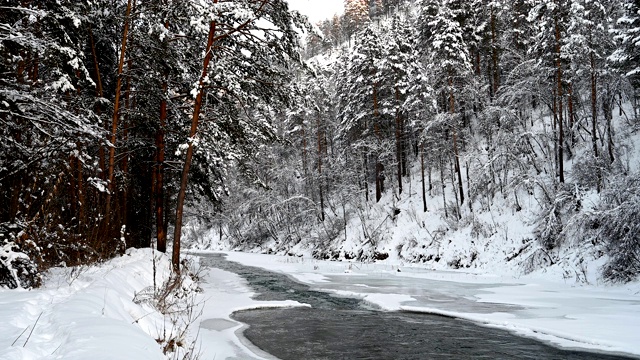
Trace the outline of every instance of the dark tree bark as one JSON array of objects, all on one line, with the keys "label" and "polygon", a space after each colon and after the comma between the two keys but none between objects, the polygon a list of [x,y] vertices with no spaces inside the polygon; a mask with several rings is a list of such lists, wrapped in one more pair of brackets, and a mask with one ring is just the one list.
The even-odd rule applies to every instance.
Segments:
[{"label": "dark tree bark", "polygon": [[[98,98],[102,99],[104,95],[102,80],[97,53],[95,41],[93,35],[92,29],[90,26],[88,30],[91,49],[94,67],[94,72],[96,87],[96,94]],[[107,172],[105,172],[106,166],[106,156],[104,146],[103,144],[100,144],[99,149],[99,158],[100,178],[105,181]],[[96,113],[99,117],[102,113],[102,109],[97,101],[95,108]]]},{"label": "dark tree bark", "polygon": [[[193,154],[193,145],[192,140],[196,133],[205,90],[205,80],[208,74],[208,68],[213,56],[212,48],[214,41],[216,29],[216,22],[212,21],[210,24],[208,39],[203,65],[203,69],[199,84],[198,93],[195,100],[194,108],[189,136],[189,143],[182,172],[180,186],[177,203],[172,256],[172,264],[173,270],[176,274],[180,274],[180,246],[183,215],[183,211],[187,188],[189,171],[191,166]],[[219,1],[214,0],[214,4]]]},{"label": "dark tree bark", "polygon": [[446,184],[444,174],[444,160],[442,156],[440,156],[440,175],[442,192],[443,202],[443,206],[445,214],[445,218],[449,217],[448,216],[448,213],[446,199]]},{"label": "dark tree bark", "polygon": [[112,198],[115,191],[115,181],[114,177],[115,169],[115,152],[116,138],[120,109],[120,104],[122,80],[122,76],[124,65],[131,11],[132,7],[132,0],[128,0],[127,5],[124,23],[123,37],[121,42],[120,57],[118,65],[117,80],[115,91],[114,107],[112,121],[111,134],[109,139],[110,143],[108,166],[108,192],[106,202],[105,218],[104,220],[106,225],[105,230],[108,229],[111,224],[112,216],[111,212],[112,204]]},{"label": "dark tree bark", "polygon": [[[464,195],[462,178],[459,158],[459,154],[457,140],[457,132],[456,125],[452,123],[452,136],[454,156],[454,164],[458,182],[460,205],[464,204]],[[449,109],[452,116],[455,114],[455,99],[453,91],[453,80],[451,76],[449,76]]]},{"label": "dark tree bark", "polygon": [[[591,137],[593,150],[594,154],[594,158],[597,160],[599,157],[597,142],[597,123],[598,119],[597,112],[597,74],[595,68],[595,57],[593,53],[590,54],[591,78],[591,110],[592,114],[591,131]],[[598,167],[598,172],[597,176],[598,180],[597,187],[598,194],[601,190],[602,175]]]},{"label": "dark tree bark", "polygon": [[426,194],[425,175],[424,156],[424,142],[422,142],[421,147],[421,178],[422,192],[423,208],[423,212],[427,212],[428,211],[427,207]]},{"label": "dark tree bark", "polygon": [[160,121],[159,126],[156,132],[156,156],[155,179],[155,187],[154,191],[155,195],[156,238],[157,246],[157,250],[161,252],[166,252],[166,236],[164,220],[164,172],[165,150],[165,133],[167,114],[167,91],[168,87],[167,80],[168,75],[166,71],[163,81],[163,98],[160,107]]},{"label": "dark tree bark", "polygon": [[[169,68],[165,68],[163,76],[162,91],[163,97],[160,106],[160,112],[159,125],[156,134],[155,142],[156,146],[156,160],[154,189],[155,201],[156,235],[157,250],[163,253],[166,253],[166,232],[164,219],[166,210],[164,206],[165,201],[164,196],[164,178],[165,146],[165,134],[167,115],[167,105]],[[168,29],[170,23],[164,22],[165,29]]]},{"label": "dark tree bark", "polygon": [[[568,84],[568,98],[567,102],[568,108],[568,129],[570,146],[573,147],[575,143],[574,124],[575,118],[575,114],[573,94],[573,83]],[[570,154],[567,156],[571,156],[571,149],[569,147]]]},{"label": "dark tree bark", "polygon": [[[398,188],[399,194],[402,194],[403,189],[402,184],[402,164],[403,162],[401,138],[402,138],[402,121],[400,111],[400,107],[398,106],[396,109],[396,119],[395,134],[396,146],[397,168],[397,172]],[[395,94],[396,100],[399,104],[400,96],[399,89],[397,85],[395,88]]]},{"label": "dark tree bark", "polygon": [[562,62],[560,57],[561,49],[561,36],[558,15],[554,16],[555,38],[555,48],[556,52],[555,57],[556,74],[557,88],[557,106],[558,128],[558,143],[557,147],[558,151],[558,167],[559,183],[565,183],[564,174],[564,151],[563,153],[564,145],[563,112],[563,90],[562,81],[563,77],[562,72]]},{"label": "dark tree bark", "polygon": [[384,191],[384,185],[385,177],[383,173],[384,169],[384,165],[377,160],[376,161],[376,202],[379,202],[381,198]]},{"label": "dark tree bark", "polygon": [[323,125],[321,119],[320,114],[318,114],[317,121],[317,140],[318,162],[318,182],[320,202],[320,217],[321,221],[325,220],[324,204],[323,181],[322,167],[323,163],[323,157],[325,154],[325,150],[326,146],[324,143],[324,136]]},{"label": "dark tree bark", "polygon": [[366,152],[363,152],[363,158],[364,178],[365,198],[366,202],[369,202],[369,193],[368,172],[368,163],[367,156]]},{"label": "dark tree bark", "polygon": [[610,163],[613,163],[615,160],[614,150],[613,131],[612,119],[613,115],[613,108],[612,104],[614,100],[612,95],[608,83],[607,88],[605,93],[606,97],[603,102],[603,110],[606,121],[607,133],[607,147]]},{"label": "dark tree bark", "polygon": [[491,31],[492,53],[492,58],[493,88],[493,94],[496,95],[500,85],[500,73],[498,61],[499,61],[499,56],[498,51],[496,23],[497,23],[496,17],[494,12],[495,10],[492,5],[491,12]]}]

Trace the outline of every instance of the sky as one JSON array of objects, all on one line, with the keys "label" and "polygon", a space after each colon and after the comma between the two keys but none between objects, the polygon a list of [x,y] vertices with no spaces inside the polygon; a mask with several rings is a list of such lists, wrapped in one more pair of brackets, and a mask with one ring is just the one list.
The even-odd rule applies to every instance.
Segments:
[{"label": "sky", "polygon": [[337,13],[342,14],[344,7],[344,0],[288,0],[291,9],[297,10],[301,13],[308,16],[311,22],[315,23],[331,17]]}]

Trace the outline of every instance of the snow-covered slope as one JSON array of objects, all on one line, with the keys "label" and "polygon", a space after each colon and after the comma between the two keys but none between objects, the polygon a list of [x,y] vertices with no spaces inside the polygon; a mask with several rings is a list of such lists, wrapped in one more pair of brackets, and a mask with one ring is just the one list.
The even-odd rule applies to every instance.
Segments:
[{"label": "snow-covered slope", "polygon": [[[594,175],[589,173],[590,143],[585,141],[576,144],[564,163],[567,181],[562,185],[546,171],[539,171],[526,161],[506,172],[505,179],[497,179],[482,188],[477,179],[491,163],[489,149],[493,146],[480,134],[467,133],[467,147],[461,154],[463,166],[467,173],[463,183],[467,199],[457,210],[456,199],[457,183],[452,183],[453,172],[441,179],[437,164],[432,164],[430,180],[434,185],[427,193],[427,212],[423,212],[420,157],[414,154],[408,176],[403,178],[403,193],[399,194],[393,168],[387,169],[386,191],[379,202],[374,202],[374,184],[369,184],[369,202],[365,204],[362,193],[350,193],[346,195],[360,200],[343,200],[346,191],[335,190],[346,184],[332,184],[325,203],[326,220],[296,224],[291,221],[297,233],[283,226],[288,223],[286,211],[271,217],[254,211],[248,218],[256,217],[273,227],[261,235],[255,235],[256,228],[249,219],[249,226],[230,229],[228,213],[223,214],[219,224],[206,232],[202,229],[193,231],[188,241],[196,249],[239,250],[285,255],[309,255],[319,259],[347,261],[385,261],[395,263],[421,263],[433,269],[475,269],[482,272],[508,274],[515,277],[530,274],[589,284],[603,283],[602,270],[609,260],[607,253],[608,242],[585,230],[584,220],[602,211],[603,193],[617,191],[613,181],[632,177],[638,173],[640,161],[640,134],[630,125],[633,109],[629,103],[622,103],[622,111],[614,110],[613,127],[618,130],[616,136],[616,164],[611,166],[616,173],[605,175],[604,183],[609,187],[598,193],[594,187],[583,183],[581,177]],[[527,126],[528,136],[544,139],[549,135],[548,125],[553,121],[550,109],[527,109],[536,120]],[[275,214],[279,206],[304,195],[296,193],[283,197],[265,195],[265,202]],[[560,228],[552,235],[557,238],[552,246],[547,246],[537,230],[546,226]],[[327,55],[320,55],[313,59],[320,67],[329,67],[339,60],[339,51]],[[539,166],[552,169],[541,146],[532,152]],[[238,206],[235,216],[242,218],[250,205],[234,204],[230,207]],[[282,168],[279,175],[284,181],[301,182],[300,177],[287,179],[286,171],[291,169]],[[320,207],[317,202],[304,210],[312,213]],[[255,237],[254,241],[245,241],[244,237]],[[471,122],[482,121],[471,116]],[[251,197],[260,197],[257,190]],[[202,226],[192,223],[195,228]]]},{"label": "snow-covered slope", "polygon": [[[71,268],[53,268],[47,274],[44,286],[36,290],[0,290],[0,358],[8,360],[29,359],[93,359],[165,359],[160,345],[155,340],[164,327],[164,317],[149,305],[133,303],[134,296],[153,283],[153,253],[149,250],[131,250],[124,255],[98,266]],[[169,274],[169,262],[167,257],[156,254],[156,284],[162,284]]]}]

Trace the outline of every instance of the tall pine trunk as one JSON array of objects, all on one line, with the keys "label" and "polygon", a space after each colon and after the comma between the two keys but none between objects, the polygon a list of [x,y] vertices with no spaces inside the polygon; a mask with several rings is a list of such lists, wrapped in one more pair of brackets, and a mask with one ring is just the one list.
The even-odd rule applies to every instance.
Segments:
[{"label": "tall pine trunk", "polygon": [[[212,49],[216,30],[216,22],[211,20],[202,72],[198,87],[198,92],[195,101],[194,108],[189,136],[189,142],[182,173],[176,209],[176,217],[174,231],[172,258],[172,264],[173,270],[176,274],[180,274],[180,246],[184,205],[189,172],[192,161],[193,153],[193,143],[192,141],[196,134],[205,90],[205,81],[207,77],[209,65],[212,59],[213,55]],[[214,4],[219,1],[214,0]]]},{"label": "tall pine trunk", "polygon": [[[93,29],[89,26],[88,30],[91,50],[94,66],[96,89],[96,96],[101,99],[104,98],[103,86],[96,46],[92,30]],[[103,144],[100,144],[99,149],[99,167],[101,171],[100,176],[101,180],[106,180],[105,176],[106,162],[105,158],[106,158],[105,150]],[[96,102],[95,110],[97,115],[100,116],[102,112],[102,109],[98,102]]]},{"label": "tall pine trunk", "polygon": [[109,140],[110,144],[108,166],[108,192],[106,201],[105,220],[105,230],[108,230],[113,224],[111,223],[112,217],[111,218],[112,199],[115,189],[115,181],[114,177],[115,171],[115,154],[116,138],[120,109],[120,104],[122,79],[129,28],[130,17],[132,6],[132,0],[128,0],[127,5],[124,23],[123,37],[121,42],[120,57],[118,65],[117,79],[115,91],[114,107],[113,114],[111,132]]},{"label": "tall pine trunk", "polygon": [[[597,142],[597,126],[598,116],[597,100],[598,102],[597,93],[597,76],[595,56],[594,52],[590,51],[590,74],[591,96],[591,114],[592,118],[591,127],[591,137],[594,156],[597,164],[599,157]],[[598,163],[596,168],[597,174],[597,192],[600,194],[602,182],[602,172]],[[589,39],[589,43],[593,44],[592,36],[590,31]],[[591,11],[589,14],[589,20],[591,20]],[[591,24],[590,29],[594,26]]]},{"label": "tall pine trunk", "polygon": [[[384,189],[383,171],[384,167],[380,161],[380,154],[379,149],[376,149],[375,154],[375,172],[376,194],[376,202],[379,202],[382,196]],[[377,88],[378,84],[374,82],[373,87],[373,96],[374,122],[374,132],[379,143],[381,136],[378,122],[379,112],[378,95]]]},{"label": "tall pine trunk", "polygon": [[[156,158],[154,190],[155,199],[154,200],[156,223],[156,246],[158,251],[166,253],[166,241],[165,214],[164,173],[165,149],[165,137],[166,121],[168,116],[167,111],[168,84],[169,72],[169,68],[165,67],[163,75],[162,92],[162,98],[160,106],[160,115],[158,127],[155,140],[156,148]],[[168,29],[169,25],[168,20],[164,25],[165,29]],[[165,50],[167,50],[165,41]]]},{"label": "tall pine trunk", "polygon": [[424,157],[425,159],[424,152],[424,140],[421,144],[421,181],[422,189],[423,211],[427,212],[426,190],[425,179],[425,172]]},{"label": "tall pine trunk", "polygon": [[554,17],[555,35],[555,41],[556,57],[555,61],[556,69],[557,91],[557,106],[558,128],[558,142],[557,146],[558,152],[558,167],[559,183],[565,183],[564,174],[564,140],[563,117],[563,90],[562,81],[563,77],[562,72],[562,64],[560,56],[561,52],[561,40],[560,27],[558,19],[558,15]]},{"label": "tall pine trunk", "polygon": [[[458,179],[458,183],[460,204],[461,206],[464,202],[463,182],[461,172],[459,157],[459,153],[457,141],[457,126],[454,124],[452,124],[452,136],[454,156],[454,163],[455,171]],[[455,99],[453,91],[453,80],[451,76],[449,76],[449,109],[453,121],[453,116],[455,113]]]},{"label": "tall pine trunk", "polygon": [[402,194],[403,189],[402,184],[402,166],[403,160],[401,138],[402,140],[402,122],[399,103],[400,103],[400,95],[398,86],[396,84],[395,91],[395,96],[397,104],[396,113],[396,121],[395,134],[396,146],[397,168],[398,190],[399,194]]},{"label": "tall pine trunk", "polygon": [[613,163],[615,160],[614,148],[612,119],[613,117],[613,107],[612,105],[614,100],[610,89],[609,84],[607,84],[605,93],[606,97],[603,102],[603,110],[606,121],[607,131],[607,148],[609,156],[610,163]]},{"label": "tall pine trunk", "polygon": [[156,233],[157,250],[161,252],[166,252],[166,236],[164,220],[164,172],[165,150],[165,131],[167,115],[167,93],[168,85],[167,80],[169,71],[165,71],[162,87],[163,93],[163,98],[160,105],[160,118],[159,126],[156,132],[156,156],[155,179],[155,187],[154,191],[155,195]]},{"label": "tall pine trunk", "polygon": [[366,151],[363,151],[363,163],[364,177],[364,181],[365,199],[368,204],[369,200],[369,190],[368,175],[369,177],[368,170],[368,164],[367,155]]},{"label": "tall pine trunk", "polygon": [[497,20],[494,12],[494,8],[492,5],[491,14],[491,31],[492,53],[493,93],[495,97],[500,85],[500,73],[498,64],[499,60],[497,40],[496,24]]},{"label": "tall pine trunk", "polygon": [[324,151],[323,152],[324,144],[324,136],[323,127],[321,119],[320,114],[318,114],[317,121],[317,139],[318,161],[318,182],[320,202],[320,215],[321,221],[325,220],[324,202],[323,183],[323,177],[322,170]]}]

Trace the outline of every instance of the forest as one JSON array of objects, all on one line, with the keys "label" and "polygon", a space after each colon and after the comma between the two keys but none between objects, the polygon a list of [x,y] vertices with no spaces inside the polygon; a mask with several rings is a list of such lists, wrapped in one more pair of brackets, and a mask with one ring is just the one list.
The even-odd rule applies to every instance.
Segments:
[{"label": "forest", "polygon": [[[220,247],[296,256],[305,252],[322,259],[372,261],[395,257],[408,262],[440,263],[453,268],[474,266],[489,248],[506,252],[504,262],[515,261],[525,271],[561,263],[578,269],[586,258],[606,260],[599,270],[603,279],[615,282],[634,281],[640,273],[640,204],[638,92],[640,77],[640,2],[635,0],[345,0],[345,14],[313,25],[283,0],[58,0],[4,0],[0,10],[0,284],[9,288],[38,286],[47,267],[94,263],[120,254],[128,247],[153,247],[162,252],[172,250],[173,271],[180,272],[181,238],[189,247]],[[518,236],[508,234],[506,224],[523,229]],[[441,262],[446,247],[459,249]]]}]

